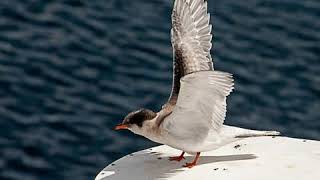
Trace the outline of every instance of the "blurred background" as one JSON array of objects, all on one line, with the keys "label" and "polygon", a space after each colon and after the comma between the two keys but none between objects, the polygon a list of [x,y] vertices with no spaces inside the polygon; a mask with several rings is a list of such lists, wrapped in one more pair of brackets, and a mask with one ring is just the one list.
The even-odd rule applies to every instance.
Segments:
[{"label": "blurred background", "polygon": [[[170,38],[172,0],[0,0],[0,170],[0,180],[54,180],[58,179],[79,180],[93,179],[98,172],[111,162],[129,153],[156,145],[156,144],[128,132],[116,132],[111,129],[129,112],[144,106],[157,111],[167,99],[171,90],[172,68],[172,53]],[[209,0],[209,8],[214,35],[214,47],[212,51],[216,69],[233,73],[235,78],[235,90],[228,100],[228,113],[226,123],[246,128],[274,130],[280,131],[286,136],[320,140],[320,20],[320,0],[314,0]]]}]

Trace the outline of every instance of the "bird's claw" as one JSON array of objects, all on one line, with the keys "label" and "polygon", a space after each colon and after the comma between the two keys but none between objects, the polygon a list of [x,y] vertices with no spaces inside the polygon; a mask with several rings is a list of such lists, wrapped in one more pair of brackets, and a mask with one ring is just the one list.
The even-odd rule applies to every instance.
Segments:
[{"label": "bird's claw", "polygon": [[192,168],[193,167],[197,164],[193,162],[191,163],[187,163],[184,165],[182,166],[185,167]]},{"label": "bird's claw", "polygon": [[169,157],[169,160],[172,161],[178,161],[179,162],[183,159],[185,159],[185,157],[181,156],[176,156],[172,157]]}]

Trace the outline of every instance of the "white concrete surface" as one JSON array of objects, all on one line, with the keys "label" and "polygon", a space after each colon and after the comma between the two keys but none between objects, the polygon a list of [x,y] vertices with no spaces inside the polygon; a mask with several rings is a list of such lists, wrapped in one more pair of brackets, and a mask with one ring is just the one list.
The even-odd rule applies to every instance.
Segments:
[{"label": "white concrete surface", "polygon": [[134,153],[126,156],[109,165],[98,174],[95,180],[151,180],[155,179],[170,180],[243,180],[320,180],[320,141],[305,140],[282,137],[257,137],[242,140],[225,146],[214,151],[202,153],[198,165],[191,169],[182,167],[182,165],[193,160],[193,156],[187,156],[186,159],[180,162],[172,162],[168,160],[168,156],[175,156],[180,155],[181,151],[165,146],[160,146]]}]

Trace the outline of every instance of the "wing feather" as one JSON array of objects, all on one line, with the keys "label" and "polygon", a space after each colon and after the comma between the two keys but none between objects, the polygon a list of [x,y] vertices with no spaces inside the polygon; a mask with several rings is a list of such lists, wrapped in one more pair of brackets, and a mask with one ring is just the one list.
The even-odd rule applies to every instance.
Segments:
[{"label": "wing feather", "polygon": [[[187,131],[196,127],[203,129],[207,126],[209,131],[209,129],[214,130],[218,132],[222,126],[226,116],[226,99],[233,89],[234,85],[232,75],[228,73],[216,71],[205,71],[201,72],[197,72],[186,76],[181,79],[181,87],[179,97],[176,105],[172,113],[168,116],[164,122],[164,128],[168,124],[170,124],[170,127],[183,128]],[[194,120],[192,117],[198,118]]]},{"label": "wing feather", "polygon": [[213,36],[211,34],[212,26],[210,23],[210,14],[207,13],[207,1],[203,0],[175,0],[174,7],[172,13],[172,19],[171,40],[173,48],[174,60],[173,64],[174,68],[173,81],[171,94],[167,104],[164,106],[175,106],[180,89],[180,79],[186,75],[192,73],[200,71],[204,71],[213,70],[213,64],[210,52],[212,45],[211,41]]}]

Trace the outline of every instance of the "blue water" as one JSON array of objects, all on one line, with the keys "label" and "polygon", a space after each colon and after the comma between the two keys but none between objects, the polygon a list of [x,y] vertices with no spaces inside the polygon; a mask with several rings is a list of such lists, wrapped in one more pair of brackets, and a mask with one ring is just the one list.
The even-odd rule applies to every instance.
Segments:
[{"label": "blue water", "polygon": [[[172,4],[170,0],[0,0],[0,179],[21,180],[54,180],[58,179],[83,180],[93,179],[96,174],[109,163],[126,154],[155,145],[150,141],[127,132],[116,132],[111,129],[129,112],[141,107],[158,110],[168,97],[171,88],[172,56],[170,41],[170,16]],[[209,0],[209,9],[214,27],[214,48],[212,52],[216,69],[234,73],[237,88],[228,100],[228,109],[227,124],[256,129],[269,129],[281,131],[286,136],[316,139],[320,140],[320,4],[320,0]]]}]

